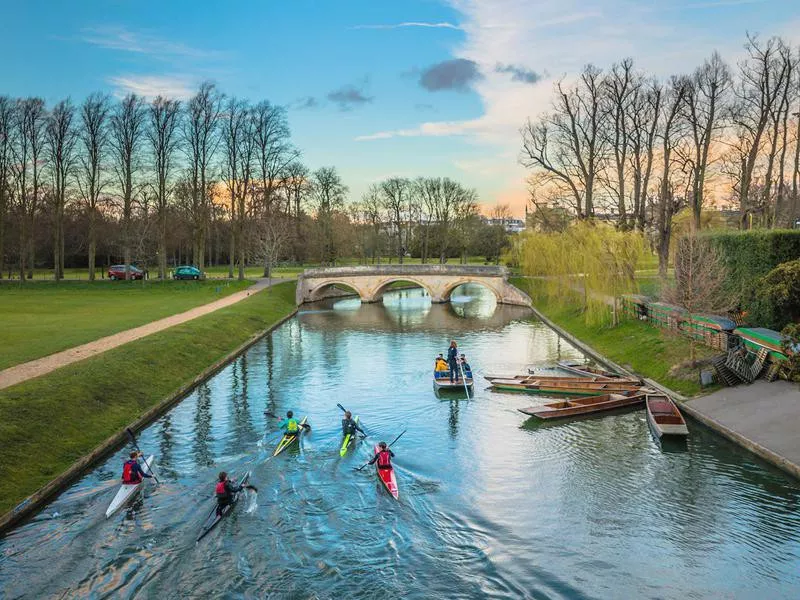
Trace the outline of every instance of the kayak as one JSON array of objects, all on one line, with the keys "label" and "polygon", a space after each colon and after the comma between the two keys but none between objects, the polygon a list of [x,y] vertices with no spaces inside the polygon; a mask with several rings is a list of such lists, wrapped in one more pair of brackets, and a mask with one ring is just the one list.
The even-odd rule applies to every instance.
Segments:
[{"label": "kayak", "polygon": [[298,440],[305,428],[301,426],[307,422],[307,416],[300,421],[300,431],[295,435],[290,435],[284,434],[279,443],[276,447],[274,451],[273,456],[277,456]]},{"label": "kayak", "polygon": [[[122,483],[117,493],[108,507],[105,514],[106,518],[110,517],[127,503],[130,498],[135,495],[142,486],[145,479],[141,482],[133,484],[128,484]],[[144,462],[141,469],[148,474],[152,474],[152,468],[154,465],[155,458],[152,454]]]},{"label": "kayak", "polygon": [[[340,449],[340,457],[344,457],[348,450],[351,445],[355,446],[358,438],[358,430],[353,434],[349,433],[345,435]],[[355,416],[354,421],[358,426],[359,420],[359,416]]]},{"label": "kayak", "polygon": [[[396,499],[398,498],[399,494],[395,473],[393,468],[387,469],[379,469],[376,460],[376,470],[378,477],[391,495]],[[380,448],[376,445],[374,448],[374,454],[376,455],[380,452]]]},{"label": "kayak", "polygon": [[[201,531],[197,539],[197,543],[210,532],[226,515],[230,513],[244,490],[242,490],[234,495],[231,504],[226,505],[222,510],[221,514],[217,515],[216,499],[215,501],[215,505],[211,512],[203,524]],[[248,470],[236,483],[238,485],[243,485],[247,483],[251,474]]]}]

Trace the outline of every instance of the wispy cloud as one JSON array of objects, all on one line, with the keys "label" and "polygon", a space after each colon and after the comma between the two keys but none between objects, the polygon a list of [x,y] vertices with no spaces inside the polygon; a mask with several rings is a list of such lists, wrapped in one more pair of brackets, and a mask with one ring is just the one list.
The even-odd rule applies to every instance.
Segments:
[{"label": "wispy cloud", "polygon": [[364,105],[373,101],[373,97],[365,95],[363,90],[352,85],[346,85],[338,89],[330,92],[327,96],[328,100],[338,105],[339,110],[346,111],[358,106]]},{"label": "wispy cloud", "polygon": [[152,99],[160,95],[169,98],[185,100],[193,96],[197,89],[198,81],[194,78],[178,75],[129,75],[109,77],[108,81],[115,89],[114,94],[121,97],[131,93],[148,99]]},{"label": "wispy cloud", "polygon": [[421,72],[419,82],[422,87],[429,91],[438,91],[447,90],[466,91],[471,83],[482,77],[477,63],[469,59],[457,58],[432,65]]},{"label": "wispy cloud", "polygon": [[302,110],[311,109],[319,107],[320,103],[318,99],[312,96],[306,96],[296,100],[289,105],[289,108],[293,109]]},{"label": "wispy cloud", "polygon": [[761,4],[766,2],[769,0],[712,0],[707,2],[701,2],[688,4],[685,8],[692,9],[712,8],[744,5],[757,4]]},{"label": "wispy cloud", "polygon": [[512,81],[520,82],[530,84],[534,84],[541,80],[542,76],[538,73],[524,67],[508,64],[510,65],[497,64],[495,68],[495,72],[500,73],[510,74]]},{"label": "wispy cloud", "polygon": [[358,25],[352,27],[352,29],[361,30],[387,30],[405,28],[422,28],[441,29],[462,30],[462,26],[447,22],[440,22],[436,23],[428,22],[420,22],[411,21],[392,24]]},{"label": "wispy cloud", "polygon": [[218,58],[223,57],[224,53],[213,50],[192,47],[179,41],[164,39],[148,31],[133,31],[121,26],[106,26],[100,27],[85,28],[81,30],[80,40],[92,45],[111,50],[146,55],[161,59],[180,58],[201,59]]}]

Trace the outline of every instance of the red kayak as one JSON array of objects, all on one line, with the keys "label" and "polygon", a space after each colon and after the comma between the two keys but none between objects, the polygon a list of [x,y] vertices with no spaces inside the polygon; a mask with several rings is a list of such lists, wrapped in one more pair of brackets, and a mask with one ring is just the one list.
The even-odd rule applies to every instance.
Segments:
[{"label": "red kayak", "polygon": [[[399,497],[399,492],[395,475],[393,468],[387,469],[379,469],[376,461],[376,467],[377,475],[391,495],[396,499]],[[380,448],[376,445],[374,448],[374,454],[376,455],[380,452]]]}]

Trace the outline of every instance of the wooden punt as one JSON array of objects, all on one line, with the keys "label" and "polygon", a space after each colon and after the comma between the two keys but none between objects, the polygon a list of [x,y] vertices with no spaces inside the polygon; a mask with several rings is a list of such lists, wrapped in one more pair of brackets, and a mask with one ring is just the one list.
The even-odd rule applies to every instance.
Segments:
[{"label": "wooden punt", "polygon": [[638,392],[642,387],[637,383],[631,383],[610,381],[541,381],[534,378],[528,380],[491,380],[491,386],[498,390],[515,391],[538,394],[549,395],[592,396],[605,393],[629,393]]},{"label": "wooden punt", "polygon": [[645,394],[603,394],[589,397],[570,399],[521,409],[517,409],[524,414],[545,420],[570,417],[589,414],[642,404],[645,399]]},{"label": "wooden punt", "polygon": [[[440,391],[464,391],[465,385],[470,392],[473,388],[474,383],[472,377],[466,377],[451,383],[449,377],[449,372],[434,372],[433,381],[434,389]],[[437,374],[442,376],[437,376]]]},{"label": "wooden punt", "polygon": [[624,378],[609,378],[601,376],[585,375],[587,376],[561,376],[523,374],[519,375],[487,375],[483,377],[490,382],[499,380],[508,381],[515,381],[521,383],[545,382],[566,383],[604,383],[634,385],[641,385],[640,379]]},{"label": "wooden punt", "polygon": [[622,377],[620,375],[612,372],[597,368],[575,361],[558,361],[557,366],[563,370],[584,377],[601,377],[607,379],[618,379]]},{"label": "wooden punt", "polygon": [[684,418],[680,411],[674,403],[668,396],[660,394],[646,394],[646,402],[647,420],[653,430],[659,438],[666,436],[688,436],[688,429]]}]

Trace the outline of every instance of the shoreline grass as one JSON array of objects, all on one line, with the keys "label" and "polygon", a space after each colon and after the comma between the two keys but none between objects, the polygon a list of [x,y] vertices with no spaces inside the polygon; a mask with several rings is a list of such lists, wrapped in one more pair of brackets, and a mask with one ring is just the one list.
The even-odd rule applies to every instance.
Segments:
[{"label": "shoreline grass", "polygon": [[[653,327],[635,320],[627,320],[614,327],[599,325],[586,325],[579,307],[575,305],[562,306],[554,303],[532,285],[532,281],[521,277],[511,279],[511,283],[528,293],[537,309],[565,330],[613,361],[641,375],[654,380],[686,396],[697,395],[701,390],[697,369],[677,369],[689,359],[691,344],[688,338],[669,331]],[[695,347],[698,359],[708,358],[718,352],[697,343]]]},{"label": "shoreline grass", "polygon": [[3,316],[0,350],[0,370],[64,350],[206,304],[247,288],[253,282],[175,281],[141,281],[96,283],[72,282],[40,282],[22,285],[5,283],[0,286],[0,312]]},{"label": "shoreline grass", "polygon": [[293,282],[284,282],[256,294],[234,305],[106,352],[101,355],[62,368],[50,374],[0,391],[0,506],[0,514],[10,510],[26,497],[51,480],[111,435],[194,379],[202,371],[234,350],[254,335],[268,328],[295,309]]}]

